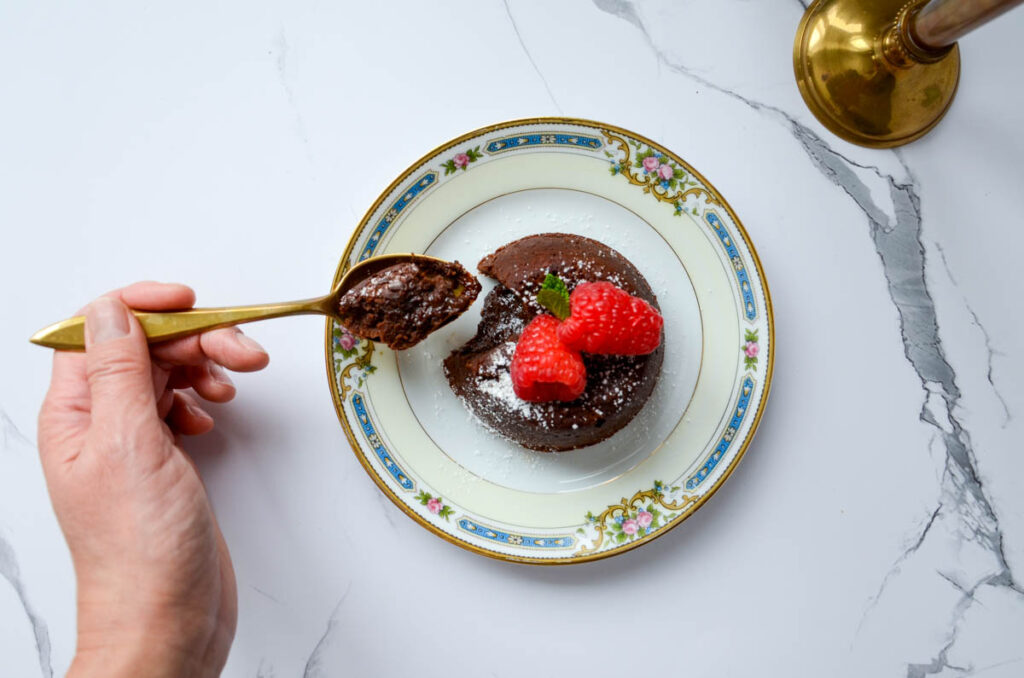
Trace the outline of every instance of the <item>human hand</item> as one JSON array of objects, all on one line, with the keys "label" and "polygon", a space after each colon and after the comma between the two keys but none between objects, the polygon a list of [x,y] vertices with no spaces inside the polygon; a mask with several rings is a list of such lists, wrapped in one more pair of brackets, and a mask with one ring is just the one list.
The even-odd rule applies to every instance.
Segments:
[{"label": "human hand", "polygon": [[220,366],[241,372],[262,369],[269,359],[264,349],[233,327],[148,347],[143,331],[127,307],[148,310],[185,309],[194,304],[194,292],[181,284],[139,283],[97,299],[86,308],[86,353],[55,352],[51,384],[39,416],[39,450],[53,506],[71,551],[77,579],[78,645],[69,676],[216,676],[222,669],[233,637],[237,615],[236,587],[229,554],[194,463],[180,447],[179,436],[209,432],[214,422],[185,388],[214,403],[233,399],[236,390]]}]

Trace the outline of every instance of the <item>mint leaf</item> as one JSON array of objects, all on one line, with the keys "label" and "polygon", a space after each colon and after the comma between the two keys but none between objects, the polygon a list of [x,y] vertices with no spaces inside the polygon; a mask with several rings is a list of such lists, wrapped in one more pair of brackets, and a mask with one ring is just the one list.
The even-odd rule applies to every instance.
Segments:
[{"label": "mint leaf", "polygon": [[537,294],[536,301],[560,320],[565,320],[570,314],[570,309],[568,297],[560,294],[554,290],[549,289],[542,290]]},{"label": "mint leaf", "polygon": [[536,297],[536,302],[549,311],[560,320],[565,320],[570,314],[569,293],[563,281],[556,275],[548,273],[545,278]]},{"label": "mint leaf", "polygon": [[548,273],[542,283],[541,288],[542,290],[547,289],[553,289],[568,296],[568,291],[563,281],[556,275],[552,273]]}]

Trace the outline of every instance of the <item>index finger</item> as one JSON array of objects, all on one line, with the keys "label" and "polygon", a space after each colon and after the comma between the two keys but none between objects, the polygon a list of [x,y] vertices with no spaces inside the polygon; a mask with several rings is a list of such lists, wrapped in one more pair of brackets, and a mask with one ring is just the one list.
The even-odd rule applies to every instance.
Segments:
[{"label": "index finger", "polygon": [[182,310],[191,308],[195,302],[195,292],[188,286],[177,283],[164,283],[152,281],[142,281],[111,292],[106,296],[114,296],[133,309],[151,311]]},{"label": "index finger", "polygon": [[[177,283],[165,283],[153,281],[140,281],[125,287],[116,289],[102,295],[116,298],[132,309],[146,311],[159,311],[182,310],[191,308],[195,302],[195,292],[188,286]],[[85,310],[83,306],[76,315],[82,315]]]}]

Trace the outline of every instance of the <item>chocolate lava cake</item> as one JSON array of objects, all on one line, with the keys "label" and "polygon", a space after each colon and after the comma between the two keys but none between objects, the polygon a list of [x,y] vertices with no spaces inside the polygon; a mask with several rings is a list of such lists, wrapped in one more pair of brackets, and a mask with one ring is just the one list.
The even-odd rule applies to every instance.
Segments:
[{"label": "chocolate lava cake", "polygon": [[514,394],[509,369],[517,340],[528,322],[545,310],[533,300],[547,273],[554,273],[564,281],[570,292],[578,283],[608,281],[660,310],[651,288],[633,264],[615,250],[595,240],[577,235],[551,233],[530,236],[511,242],[479,261],[478,271],[497,280],[498,284],[486,297],[476,335],[462,347],[452,352],[444,361],[444,371],[453,391],[486,426],[526,448],[547,452],[571,450],[601,442],[628,424],[648,400],[657,382],[664,356],[664,341],[653,353],[638,356],[582,355],[588,377],[584,394],[572,402],[525,402]]}]

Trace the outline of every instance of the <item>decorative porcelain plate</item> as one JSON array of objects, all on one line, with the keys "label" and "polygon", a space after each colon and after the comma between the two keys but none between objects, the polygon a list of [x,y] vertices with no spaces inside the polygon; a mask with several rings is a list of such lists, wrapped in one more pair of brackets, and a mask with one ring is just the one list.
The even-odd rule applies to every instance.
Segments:
[{"label": "decorative porcelain plate", "polygon": [[341,260],[335,280],[358,261],[384,253],[416,252],[461,262],[469,269],[499,246],[526,235],[545,232],[577,233],[604,242],[630,259],[652,285],[665,319],[665,359],[656,390],[639,415],[627,426],[600,444],[568,452],[545,454],[524,449],[486,430],[454,395],[443,374],[442,359],[474,335],[483,298],[495,282],[480,276],[485,289],[469,311],[413,348],[400,352],[354,337],[332,321],[327,323],[326,353],[330,386],[339,418],[358,459],[383,492],[413,519],[443,538],[479,554],[512,561],[545,564],[577,563],[625,552],[665,533],[699,508],[727,478],[746,451],[762,414],[771,381],[774,337],[770,297],[756,253],[737,217],[718,191],[680,157],[641,136],[610,125],[566,118],[537,118],[504,123],[471,132],[436,149],[403,173],[380,197],[357,228]]}]

